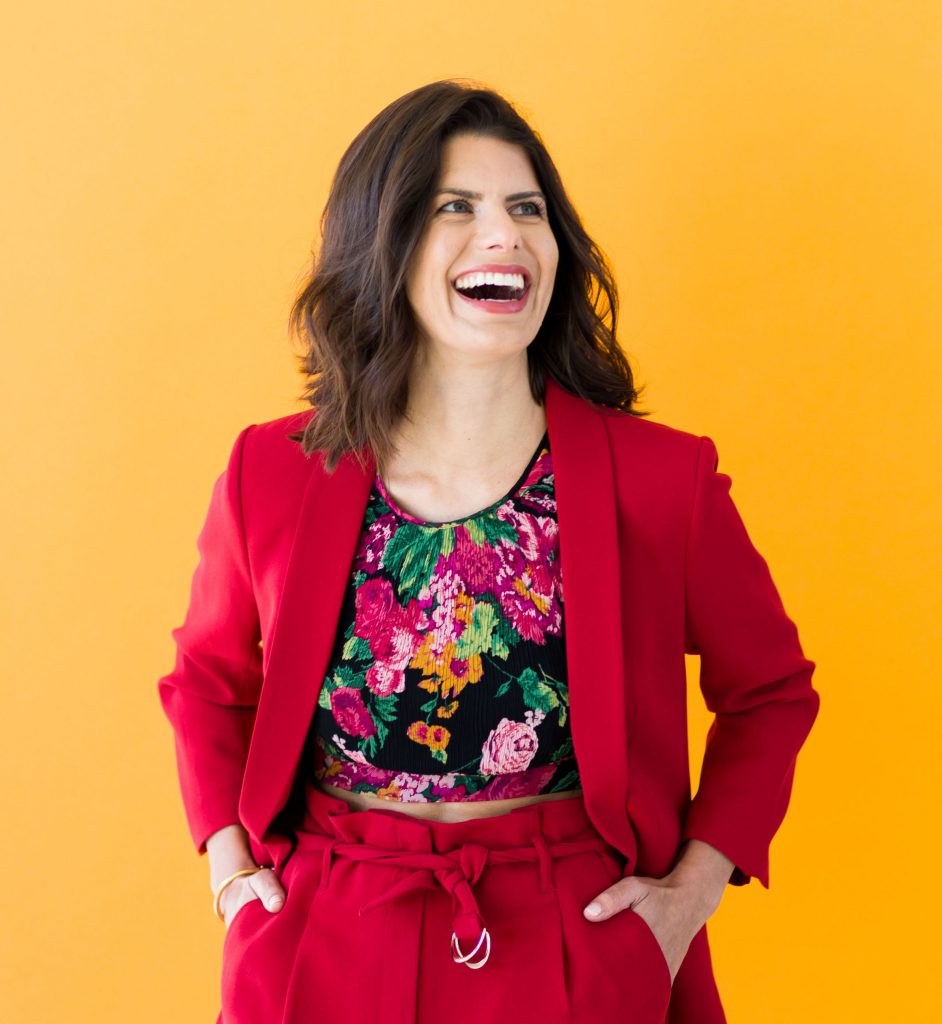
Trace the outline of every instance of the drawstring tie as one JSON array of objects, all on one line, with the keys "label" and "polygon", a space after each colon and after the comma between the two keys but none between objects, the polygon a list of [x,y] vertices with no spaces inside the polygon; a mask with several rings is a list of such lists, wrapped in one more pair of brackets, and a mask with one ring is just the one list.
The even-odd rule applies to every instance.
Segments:
[{"label": "drawstring tie", "polygon": [[[540,871],[540,890],[543,894],[554,892],[553,859],[608,848],[608,844],[600,837],[549,843],[541,833],[534,833],[529,846],[506,849],[493,849],[469,841],[453,852],[397,851],[355,842],[345,842],[336,837],[323,836],[323,866],[319,889],[327,889],[334,856],[341,855],[357,860],[370,860],[389,866],[414,868],[412,872],[378,897],[362,905],[357,912],[362,916],[389,902],[421,889],[433,889],[440,886],[451,895],[453,902],[451,948],[453,960],[476,970],[488,961],[491,948],[491,936],[473,890],[488,863],[538,861]],[[473,947],[467,954],[462,951],[461,942]],[[483,958],[471,962],[484,945]]]}]

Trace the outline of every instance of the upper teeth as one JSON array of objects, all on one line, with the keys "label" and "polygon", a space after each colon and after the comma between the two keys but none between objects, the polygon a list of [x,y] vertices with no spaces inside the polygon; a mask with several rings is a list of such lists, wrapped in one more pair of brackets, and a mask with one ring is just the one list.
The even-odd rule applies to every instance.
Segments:
[{"label": "upper teeth", "polygon": [[523,274],[515,273],[473,272],[459,277],[455,282],[455,288],[468,289],[488,284],[508,286],[519,290],[525,288],[525,280]]}]

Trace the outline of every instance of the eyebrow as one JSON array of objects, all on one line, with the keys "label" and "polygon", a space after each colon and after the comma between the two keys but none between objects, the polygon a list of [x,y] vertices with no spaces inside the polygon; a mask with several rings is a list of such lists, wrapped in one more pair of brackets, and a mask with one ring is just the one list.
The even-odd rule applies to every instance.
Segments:
[{"label": "eyebrow", "polygon": [[[466,190],[451,188],[440,188],[434,193],[436,196],[445,193],[457,195],[469,199],[483,199],[482,194]],[[504,198],[508,201],[521,199],[536,196],[545,200],[545,196],[541,191],[535,190],[529,190],[508,195]]]}]

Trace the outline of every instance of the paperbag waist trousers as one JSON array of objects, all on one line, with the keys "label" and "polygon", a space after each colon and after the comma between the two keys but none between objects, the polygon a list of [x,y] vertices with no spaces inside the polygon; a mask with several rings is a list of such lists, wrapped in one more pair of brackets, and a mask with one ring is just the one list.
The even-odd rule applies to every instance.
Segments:
[{"label": "paperbag waist trousers", "polygon": [[656,937],[639,914],[627,909],[604,922],[587,921],[582,908],[620,877],[626,859],[599,835],[587,815],[581,795],[530,804],[507,813],[456,822],[427,821],[393,809],[354,810],[350,804],[309,785],[296,847],[279,872],[287,897],[281,910],[272,914],[256,899],[239,908],[224,937],[220,1024],[306,1024],[318,1021],[356,1024],[485,1024],[509,1017],[519,1024],[664,1024],[671,993],[670,972]]}]

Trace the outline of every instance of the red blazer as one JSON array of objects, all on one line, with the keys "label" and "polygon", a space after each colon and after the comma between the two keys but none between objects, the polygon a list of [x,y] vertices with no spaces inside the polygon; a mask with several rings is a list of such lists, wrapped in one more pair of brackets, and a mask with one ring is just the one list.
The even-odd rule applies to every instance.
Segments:
[{"label": "red blazer", "polygon": [[[565,601],[564,622],[572,731],[587,811],[602,837],[636,863],[636,873],[660,878],[671,869],[684,839],[700,838],[725,853],[736,865],[730,884],[769,883],[768,851],[789,802],[797,755],[817,715],[820,697],[810,681],[816,664],[804,656],[795,625],[786,613],[764,559],[753,545],[730,495],[731,478],[717,470],[717,452],[712,439],[589,403],[548,379],[545,408],[554,468]],[[286,435],[302,426],[311,410],[243,428],[212,491],[185,621],[173,633],[177,648],[175,668],[158,681],[161,703],[173,726],[182,794],[192,840],[202,854],[207,836],[233,822],[245,825],[257,860],[280,867],[291,851],[291,818],[299,757],[327,664],[376,463],[367,447],[365,470],[346,454],[333,475],[324,472],[321,452],[308,459]],[[674,983],[671,1022],[687,1019],[674,1004],[688,1002],[696,1024],[724,1020],[717,999],[712,1017],[707,1008],[712,982],[705,930],[698,934]],[[697,794],[691,801],[686,714],[685,652],[700,655],[700,687],[713,714]]]}]

